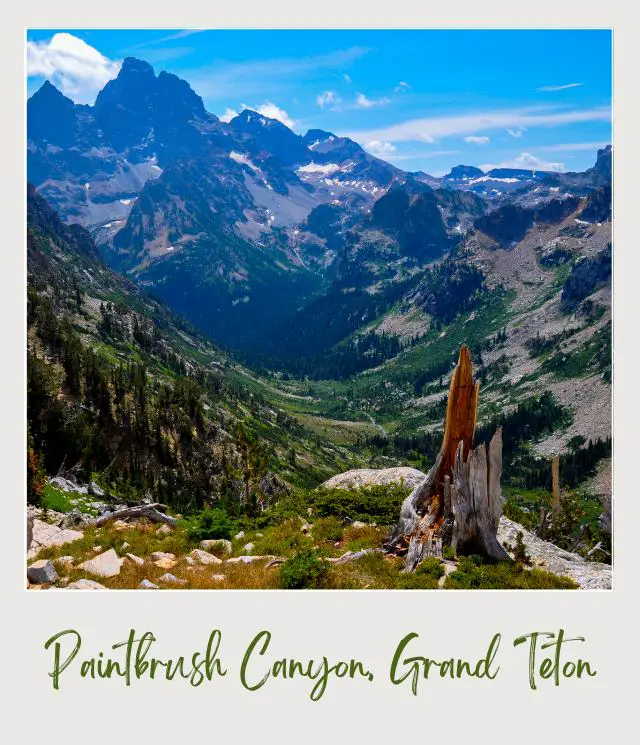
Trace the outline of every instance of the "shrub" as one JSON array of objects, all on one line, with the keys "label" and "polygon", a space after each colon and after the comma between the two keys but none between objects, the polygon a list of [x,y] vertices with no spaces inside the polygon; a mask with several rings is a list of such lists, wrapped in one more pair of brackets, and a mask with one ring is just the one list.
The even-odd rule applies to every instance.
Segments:
[{"label": "shrub", "polygon": [[434,589],[438,588],[438,581],[443,575],[445,571],[441,561],[434,557],[428,557],[422,561],[413,573],[400,574],[397,585],[398,589]]},{"label": "shrub", "polygon": [[47,483],[47,479],[42,458],[35,448],[34,442],[29,425],[28,425],[27,434],[27,503],[37,506],[40,506],[42,502],[43,490]]},{"label": "shrub", "polygon": [[206,509],[185,521],[185,527],[190,539],[196,541],[221,538],[230,540],[237,527],[235,523],[224,510],[217,508],[215,509]]},{"label": "shrub", "polygon": [[266,530],[264,536],[255,540],[255,553],[265,555],[290,556],[295,553],[301,548],[310,546],[312,541],[311,538],[303,534],[301,529],[302,525],[298,518],[291,518]]},{"label": "shrub", "polygon": [[337,489],[318,488],[312,491],[298,490],[282,498],[275,504],[269,507],[256,521],[258,528],[271,524],[276,524],[289,517],[314,515],[314,518],[335,517],[339,519],[357,520],[384,525],[393,525],[396,521],[404,498],[410,493],[411,489],[399,484],[365,486],[357,489]]},{"label": "shrub", "polygon": [[444,559],[452,560],[455,559],[456,555],[455,551],[451,545],[450,545],[443,547],[443,551],[442,554]]},{"label": "shrub", "polygon": [[578,586],[568,577],[562,577],[537,569],[527,570],[511,562],[484,563],[483,559],[479,555],[461,558],[457,570],[446,577],[444,588],[449,589],[574,589]]},{"label": "shrub", "polygon": [[285,589],[298,589],[321,588],[325,586],[328,573],[328,564],[317,555],[314,551],[304,550],[282,564],[280,571],[280,588]]},{"label": "shrub", "polygon": [[359,520],[370,523],[374,522],[385,525],[390,525],[396,522],[402,503],[410,490],[403,486],[397,484],[375,485],[358,489],[318,489],[310,495],[313,509],[319,517],[335,516],[342,519]]},{"label": "shrub", "polygon": [[336,517],[328,517],[326,518],[321,518],[314,522],[312,528],[312,536],[314,540],[321,543],[326,542],[334,543],[342,540],[345,531],[341,521]]},{"label": "shrub", "polygon": [[508,551],[513,553],[513,557],[517,567],[521,568],[527,566],[531,566],[532,563],[531,558],[527,552],[525,543],[523,539],[524,535],[522,531],[518,531],[516,535],[516,540],[515,545],[511,546],[505,543],[504,548]]}]

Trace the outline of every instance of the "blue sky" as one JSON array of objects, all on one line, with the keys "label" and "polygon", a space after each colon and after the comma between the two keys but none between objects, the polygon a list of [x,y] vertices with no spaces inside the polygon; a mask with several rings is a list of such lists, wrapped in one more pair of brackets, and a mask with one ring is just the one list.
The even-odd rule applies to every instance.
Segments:
[{"label": "blue sky", "polygon": [[117,74],[122,58],[130,55],[150,62],[158,73],[162,69],[185,78],[203,99],[208,110],[226,119],[245,106],[280,119],[300,133],[316,127],[352,137],[371,152],[407,170],[423,170],[438,176],[460,163],[489,167],[498,165],[555,170],[582,170],[594,163],[597,148],[611,141],[611,32],[604,30],[549,31],[425,30],[190,31],[186,30],[36,30],[27,32],[27,89],[30,96],[47,78],[78,103],[92,103],[101,87]]}]

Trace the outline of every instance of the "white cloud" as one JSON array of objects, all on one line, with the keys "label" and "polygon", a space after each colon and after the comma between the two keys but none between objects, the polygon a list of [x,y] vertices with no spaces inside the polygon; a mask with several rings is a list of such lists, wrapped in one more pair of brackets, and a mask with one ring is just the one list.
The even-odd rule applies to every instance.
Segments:
[{"label": "white cloud", "polygon": [[490,138],[487,136],[467,136],[463,139],[468,143],[473,144],[484,145],[490,143]]},{"label": "white cloud", "polygon": [[398,93],[403,92],[407,92],[405,91],[411,90],[411,85],[404,81],[400,81],[396,87],[395,86],[394,91]]},{"label": "white cloud", "polygon": [[228,107],[227,107],[222,115],[219,116],[219,119],[223,122],[227,123],[229,122],[238,115],[237,111]]},{"label": "white cloud", "polygon": [[77,103],[93,103],[97,94],[107,82],[117,76],[121,63],[108,58],[79,38],[68,33],[56,33],[49,40],[27,42],[27,75],[46,78],[66,95]]},{"label": "white cloud", "polygon": [[590,121],[611,121],[611,112],[608,107],[569,111],[557,109],[553,107],[536,107],[520,109],[509,109],[483,112],[483,111],[451,116],[439,116],[409,120],[378,129],[341,133],[361,143],[375,140],[394,142],[420,141],[433,142],[437,138],[455,135],[461,136],[489,130],[522,127],[551,127],[566,124]]},{"label": "white cloud", "polygon": [[515,138],[521,138],[523,134],[526,130],[526,127],[522,127],[515,129],[507,128],[507,133],[511,136]]},{"label": "white cloud", "polygon": [[569,143],[544,146],[539,146],[539,149],[544,151],[555,152],[580,151],[595,151],[604,147],[611,142],[605,142],[602,141],[598,142]]},{"label": "white cloud", "polygon": [[365,147],[371,154],[379,156],[383,156],[395,153],[396,149],[396,146],[389,142],[371,141]]},{"label": "white cloud", "polygon": [[324,92],[316,97],[316,101],[319,107],[323,109],[325,106],[332,105],[336,105],[340,100],[336,93],[328,90]]},{"label": "white cloud", "polygon": [[543,86],[536,89],[537,91],[542,92],[552,92],[559,91],[582,86],[584,83],[569,83],[571,84],[557,85],[553,85]]},{"label": "white cloud", "polygon": [[549,162],[541,159],[527,152],[524,152],[512,159],[498,164],[489,164],[481,165],[480,168],[485,172],[495,168],[509,168],[535,170],[548,171],[564,171],[565,164],[560,162]]},{"label": "white cloud", "polygon": [[352,80],[351,76],[349,74],[345,73],[344,72],[343,77],[344,81],[349,84],[351,84]]},{"label": "white cloud", "polygon": [[357,93],[356,100],[356,106],[359,108],[372,108],[378,106],[382,106],[390,103],[390,99],[386,98],[374,99],[368,99],[365,95],[361,93]]},{"label": "white cloud", "polygon": [[268,118],[275,119],[279,121],[292,130],[296,123],[287,113],[286,111],[280,108],[275,104],[269,101],[265,101],[263,104],[257,107],[253,108],[256,112]]}]

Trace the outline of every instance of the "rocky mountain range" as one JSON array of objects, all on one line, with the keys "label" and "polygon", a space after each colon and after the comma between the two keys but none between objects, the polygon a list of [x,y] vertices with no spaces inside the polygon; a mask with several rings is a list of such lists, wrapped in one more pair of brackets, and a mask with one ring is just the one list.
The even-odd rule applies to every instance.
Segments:
[{"label": "rocky mountain range", "polygon": [[127,57],[117,78],[105,85],[92,106],[74,104],[47,81],[27,103],[28,136],[27,177],[66,221],[89,229],[107,263],[149,289],[217,341],[246,352],[256,351],[255,338],[264,338],[260,351],[275,352],[283,326],[295,324],[308,307],[331,295],[338,283],[354,273],[361,275],[356,284],[369,288],[405,281],[431,261],[454,249],[475,228],[504,240],[518,238],[536,219],[558,219],[589,193],[610,183],[611,150],[600,151],[596,166],[583,174],[558,174],[498,168],[485,173],[471,166],[458,166],[440,180],[423,173],[407,173],[367,153],[355,141],[313,128],[301,137],[280,122],[246,109],[226,124],[205,109],[202,99],[182,79],[162,71],[157,75],[148,63]]}]

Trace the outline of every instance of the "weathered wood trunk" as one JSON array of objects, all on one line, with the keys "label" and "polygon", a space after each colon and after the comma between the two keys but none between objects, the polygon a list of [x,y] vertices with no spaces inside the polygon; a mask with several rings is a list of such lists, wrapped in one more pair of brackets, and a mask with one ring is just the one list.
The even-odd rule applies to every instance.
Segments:
[{"label": "weathered wood trunk", "polygon": [[552,485],[552,510],[555,515],[560,511],[561,505],[560,480],[559,465],[559,456],[553,456],[551,463]]},{"label": "weathered wood trunk", "polygon": [[509,559],[508,554],[497,541],[496,534],[501,511],[502,429],[498,429],[487,448],[485,444],[471,450],[476,422],[479,384],[473,381],[471,357],[468,347],[463,345],[451,380],[442,445],[434,463],[424,480],[413,491],[403,503],[399,520],[387,545],[387,550],[406,554],[405,570],[412,571],[426,556],[441,556],[443,547],[450,545],[460,554],[477,553],[496,560]]},{"label": "weathered wood trunk", "polygon": [[175,528],[177,524],[177,519],[165,514],[160,510],[166,510],[166,506],[158,503],[154,504],[142,505],[125,508],[101,516],[95,519],[93,523],[96,527],[100,527],[113,520],[145,517],[153,522],[160,522]]}]

